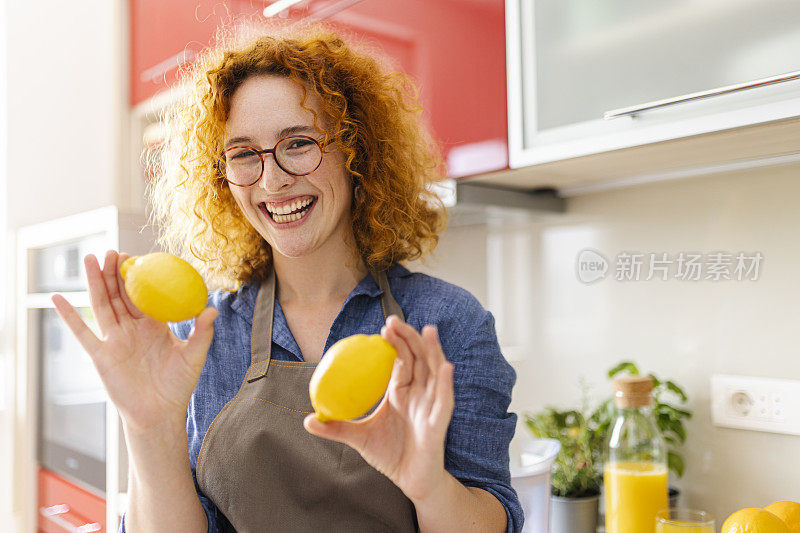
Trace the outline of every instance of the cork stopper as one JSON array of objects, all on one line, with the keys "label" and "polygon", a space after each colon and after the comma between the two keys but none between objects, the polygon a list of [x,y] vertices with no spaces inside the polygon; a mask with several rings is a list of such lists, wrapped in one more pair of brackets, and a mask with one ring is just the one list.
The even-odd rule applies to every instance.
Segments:
[{"label": "cork stopper", "polygon": [[651,377],[647,376],[626,376],[613,379],[613,385],[615,392],[614,398],[616,406],[621,409],[631,409],[651,406],[652,402],[651,394],[653,387],[653,381]]}]

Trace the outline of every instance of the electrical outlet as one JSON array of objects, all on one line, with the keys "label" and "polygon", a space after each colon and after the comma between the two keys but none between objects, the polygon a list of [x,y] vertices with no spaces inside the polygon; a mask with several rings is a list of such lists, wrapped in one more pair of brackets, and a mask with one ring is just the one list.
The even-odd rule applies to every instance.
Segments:
[{"label": "electrical outlet", "polygon": [[718,426],[788,434],[800,435],[800,381],[727,375],[713,375],[711,381],[712,419],[714,424]]}]

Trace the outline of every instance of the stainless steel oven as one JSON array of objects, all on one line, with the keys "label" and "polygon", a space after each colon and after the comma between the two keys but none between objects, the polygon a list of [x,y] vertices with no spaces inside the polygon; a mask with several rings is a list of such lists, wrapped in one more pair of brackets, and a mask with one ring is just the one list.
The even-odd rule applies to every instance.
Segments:
[{"label": "stainless steel oven", "polygon": [[[90,358],[52,308],[38,309],[39,359],[38,363],[39,373],[38,459],[40,465],[104,497],[106,486],[106,394],[99,376]],[[91,309],[83,307],[77,309],[87,324],[94,325]]]}]

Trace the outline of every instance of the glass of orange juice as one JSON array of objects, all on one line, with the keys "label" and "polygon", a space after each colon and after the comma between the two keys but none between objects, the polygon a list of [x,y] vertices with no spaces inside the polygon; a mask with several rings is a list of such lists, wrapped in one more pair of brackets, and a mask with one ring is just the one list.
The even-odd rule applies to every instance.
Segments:
[{"label": "glass of orange juice", "polygon": [[656,533],[714,533],[715,523],[713,518],[709,513],[702,511],[690,509],[676,508],[663,509],[656,514]]}]

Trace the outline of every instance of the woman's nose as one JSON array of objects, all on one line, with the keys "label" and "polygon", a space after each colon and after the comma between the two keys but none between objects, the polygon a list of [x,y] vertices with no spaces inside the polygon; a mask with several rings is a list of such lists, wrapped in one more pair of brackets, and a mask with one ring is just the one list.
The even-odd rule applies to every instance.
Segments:
[{"label": "woman's nose", "polygon": [[261,176],[256,183],[257,186],[267,191],[277,191],[285,186],[290,185],[296,180],[296,177],[286,172],[278,166],[274,158],[270,153],[265,157]]}]

